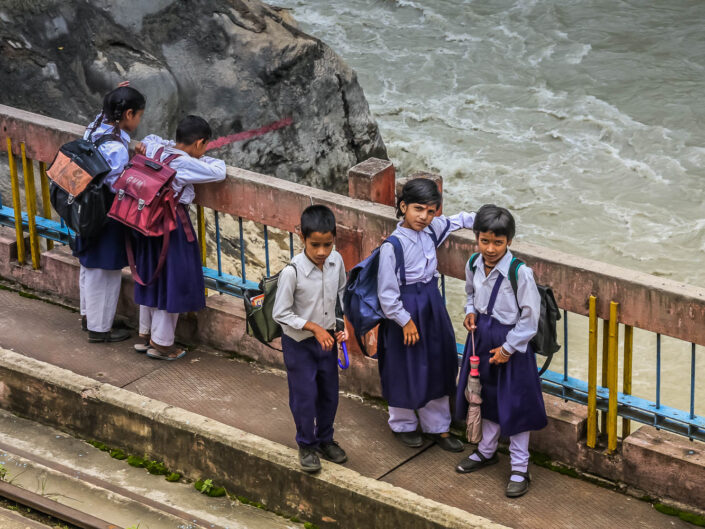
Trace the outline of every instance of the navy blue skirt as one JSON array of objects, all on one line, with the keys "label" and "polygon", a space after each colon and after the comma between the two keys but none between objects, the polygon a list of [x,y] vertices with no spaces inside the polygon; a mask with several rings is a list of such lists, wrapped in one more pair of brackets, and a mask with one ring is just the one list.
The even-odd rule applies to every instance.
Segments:
[{"label": "navy blue skirt", "polygon": [[[202,310],[205,306],[205,290],[200,250],[197,240],[189,242],[180,219],[177,215],[177,228],[171,232],[169,246],[165,263],[158,278],[150,285],[144,286],[135,283],[134,297],[137,304],[160,309],[172,313],[181,313]],[[158,263],[163,241],[163,237],[148,237],[133,231],[133,244],[136,268],[141,279],[146,283],[152,276]],[[188,220],[190,230],[195,234],[190,219]]]},{"label": "navy blue skirt", "polygon": [[454,331],[435,279],[427,283],[418,283],[400,286],[402,305],[410,314],[419,331],[420,339],[414,346],[404,346],[402,327],[392,320],[385,320],[379,329],[378,350],[379,368],[383,395],[390,406],[409,409],[420,409],[432,400],[455,394],[455,380],[457,372],[457,355]]},{"label": "navy blue skirt", "polygon": [[95,268],[107,270],[119,270],[129,265],[128,264],[125,246],[126,226],[109,217],[100,235],[86,240],[76,235],[73,253],[78,258],[80,263],[87,268]]},{"label": "navy blue skirt", "polygon": [[[534,351],[530,343],[525,353],[515,352],[507,363],[498,365],[491,365],[489,351],[504,344],[507,334],[514,326],[501,324],[496,319],[481,313],[477,318],[475,336],[475,351],[480,360],[480,380],[482,385],[481,396],[483,401],[481,407],[481,416],[500,425],[502,435],[506,437],[520,433],[544,428],[547,424],[547,420]],[[455,402],[455,420],[465,420],[468,407],[464,392],[469,372],[469,358],[472,354],[470,343],[470,335],[468,335],[462,362]]]}]

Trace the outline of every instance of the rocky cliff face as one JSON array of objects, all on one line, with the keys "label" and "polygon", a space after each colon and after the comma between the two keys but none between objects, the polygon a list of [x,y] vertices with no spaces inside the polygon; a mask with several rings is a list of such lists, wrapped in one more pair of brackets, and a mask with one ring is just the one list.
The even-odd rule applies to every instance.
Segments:
[{"label": "rocky cliff face", "polygon": [[0,4],[0,103],[79,123],[88,123],[100,109],[103,94],[125,79],[147,96],[147,108],[137,138],[152,132],[171,137],[177,121],[186,114],[199,114],[209,120],[217,137],[257,128],[290,116],[294,123],[277,131],[247,141],[223,147],[213,152],[230,164],[327,189],[344,191],[346,169],[370,156],[386,158],[386,150],[354,72],[325,43],[298,30],[287,13],[254,0],[61,0],[3,0]]}]

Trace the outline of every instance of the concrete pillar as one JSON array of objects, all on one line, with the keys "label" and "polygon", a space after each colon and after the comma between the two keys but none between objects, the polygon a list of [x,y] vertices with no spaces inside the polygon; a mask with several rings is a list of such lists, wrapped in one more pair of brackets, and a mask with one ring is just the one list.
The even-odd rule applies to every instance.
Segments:
[{"label": "concrete pillar", "polygon": [[370,158],[353,167],[348,171],[349,189],[349,196],[353,198],[361,199],[392,206],[395,206],[395,170],[391,161],[374,158]]},{"label": "concrete pillar", "polygon": [[[442,196],[443,193],[443,177],[438,174],[423,171],[419,171],[411,174],[405,177],[397,178],[395,186],[395,190],[396,196],[399,196],[404,185],[410,180],[417,178],[426,178],[434,181],[437,185]],[[442,204],[438,211],[437,215],[442,215]]]}]

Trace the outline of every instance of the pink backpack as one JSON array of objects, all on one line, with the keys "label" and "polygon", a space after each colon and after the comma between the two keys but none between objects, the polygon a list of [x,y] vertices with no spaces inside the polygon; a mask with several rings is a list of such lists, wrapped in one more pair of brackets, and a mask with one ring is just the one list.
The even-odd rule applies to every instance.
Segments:
[{"label": "pink backpack", "polygon": [[154,237],[163,236],[162,248],[157,266],[151,279],[145,283],[140,277],[136,269],[130,237],[126,236],[126,248],[128,260],[134,280],[144,286],[151,284],[158,276],[163,267],[168,250],[171,232],[177,228],[176,214],[180,218],[186,232],[187,240],[192,243],[195,239],[185,209],[179,205],[172,188],[172,184],[176,171],[168,165],[180,154],[171,154],[161,162],[163,147],[151,158],[138,154],[133,157],[113,186],[117,192],[108,216],[146,236]]}]

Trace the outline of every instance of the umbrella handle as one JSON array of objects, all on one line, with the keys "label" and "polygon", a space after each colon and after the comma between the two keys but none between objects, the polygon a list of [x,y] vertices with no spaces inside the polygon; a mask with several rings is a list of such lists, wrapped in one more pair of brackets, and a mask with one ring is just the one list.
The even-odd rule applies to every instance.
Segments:
[{"label": "umbrella handle", "polygon": [[341,369],[347,369],[350,365],[347,347],[346,342],[341,342],[344,358],[344,365],[338,357],[338,364]]}]

